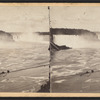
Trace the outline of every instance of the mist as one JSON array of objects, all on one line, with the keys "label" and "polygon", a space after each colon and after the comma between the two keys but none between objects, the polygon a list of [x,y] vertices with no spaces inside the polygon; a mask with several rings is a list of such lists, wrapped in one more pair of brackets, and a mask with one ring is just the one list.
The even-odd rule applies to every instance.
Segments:
[{"label": "mist", "polygon": [[52,33],[54,34],[54,43],[57,43],[55,44],[62,46],[60,45],[65,45],[72,48],[100,48],[100,33],[98,32],[99,33],[88,31],[89,30],[77,29],[54,29]]}]

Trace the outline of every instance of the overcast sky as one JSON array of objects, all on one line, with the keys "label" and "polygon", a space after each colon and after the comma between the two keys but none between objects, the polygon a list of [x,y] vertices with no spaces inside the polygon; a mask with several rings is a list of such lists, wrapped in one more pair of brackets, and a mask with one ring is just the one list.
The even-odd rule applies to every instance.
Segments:
[{"label": "overcast sky", "polygon": [[[9,32],[30,32],[45,31],[49,31],[49,26],[48,11],[47,7],[41,7],[23,6],[24,7],[17,6],[13,7],[9,6],[1,6],[0,9],[0,29]],[[100,31],[100,7],[84,7],[86,6],[81,7],[77,6],[79,7],[51,7],[51,24],[53,28],[72,28],[83,29],[87,29],[93,31]]]},{"label": "overcast sky", "polygon": [[49,31],[48,22],[49,24],[48,15],[48,11],[47,7],[35,7],[25,6],[21,7],[17,6],[13,7],[15,6],[11,7],[11,6],[6,7],[8,6],[4,7],[5,6],[1,7],[0,8],[0,29],[8,32],[30,32],[34,31],[32,32],[36,31],[34,32],[41,31]]},{"label": "overcast sky", "polygon": [[85,7],[51,7],[51,13],[52,27],[65,28],[72,28],[83,29],[87,29],[93,31],[100,31],[100,7],[89,7],[83,6]]}]

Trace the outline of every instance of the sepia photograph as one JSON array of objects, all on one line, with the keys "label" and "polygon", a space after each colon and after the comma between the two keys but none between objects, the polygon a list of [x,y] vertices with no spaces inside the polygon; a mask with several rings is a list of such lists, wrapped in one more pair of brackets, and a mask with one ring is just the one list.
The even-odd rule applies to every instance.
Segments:
[{"label": "sepia photograph", "polygon": [[25,93],[32,92],[48,92],[50,91],[49,72],[49,66],[50,56],[48,48],[49,48],[49,22],[48,17],[49,19],[48,12],[48,7],[34,6],[15,6],[11,5],[13,6],[0,6],[0,92],[19,92]]},{"label": "sepia photograph", "polygon": [[51,50],[52,54],[51,67],[52,72],[51,77],[51,92],[56,93],[100,93],[100,47],[100,19],[99,21],[100,15],[100,6],[61,6],[59,7],[53,6],[50,11],[51,19],[51,38],[52,36],[51,43],[52,48]]},{"label": "sepia photograph", "polygon": [[16,4],[4,4],[0,4],[0,96],[22,96],[27,97],[25,96],[31,97],[35,96],[40,97],[57,97],[89,96],[89,92],[91,97],[96,95],[100,97],[100,75],[99,77],[100,71],[100,67],[99,69],[100,63],[100,20],[99,22],[100,14],[100,4],[96,5],[97,4],[74,4],[76,3],[68,4],[56,4],[43,3],[38,4],[29,3],[31,4],[24,3],[20,4],[14,3]]}]

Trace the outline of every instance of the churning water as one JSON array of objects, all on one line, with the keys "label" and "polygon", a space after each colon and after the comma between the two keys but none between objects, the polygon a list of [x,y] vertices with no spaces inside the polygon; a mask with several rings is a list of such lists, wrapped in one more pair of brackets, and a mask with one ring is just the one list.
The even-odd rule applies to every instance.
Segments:
[{"label": "churning water", "polygon": [[[55,43],[59,45],[65,45],[73,48],[68,50],[63,50],[55,52],[53,56],[53,59],[51,63],[52,77],[51,81],[53,82],[51,84],[52,88],[52,92],[62,92],[75,93],[73,92],[80,93],[93,93],[100,92],[100,84],[99,86],[100,80],[100,40],[99,35],[98,33],[98,38],[91,37],[91,35],[86,37],[82,36],[68,35],[55,35]],[[84,74],[85,73],[87,74]]]},{"label": "churning water", "polygon": [[[16,35],[12,35],[14,41],[8,41],[11,36],[9,38],[9,36],[4,39],[0,42],[0,92],[36,92],[40,89],[41,85],[46,84],[46,83],[49,79],[49,53],[48,48],[49,46],[48,41],[45,41],[43,36],[26,34],[14,34]],[[9,73],[7,73],[1,74],[1,73],[9,71]]]}]

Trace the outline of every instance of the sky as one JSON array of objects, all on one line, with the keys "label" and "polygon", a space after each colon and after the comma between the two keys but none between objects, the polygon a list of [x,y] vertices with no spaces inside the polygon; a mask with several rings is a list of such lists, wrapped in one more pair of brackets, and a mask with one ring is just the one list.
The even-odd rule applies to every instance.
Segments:
[{"label": "sky", "polygon": [[[49,31],[49,27],[48,10],[46,6],[45,7],[41,6],[42,7],[32,6],[0,6],[0,30],[2,30],[8,32],[38,32],[38,31],[42,32]],[[51,7],[50,16],[51,24],[52,28],[71,28],[82,29],[86,29],[92,31],[100,31],[100,9],[99,5],[97,8],[96,6],[92,7],[88,6],[90,7],[83,6],[79,7],[75,6],[76,7],[68,6],[64,7],[58,6],[60,7],[53,6]]]},{"label": "sky", "polygon": [[0,29],[5,31],[8,32],[33,32],[42,31],[40,32],[44,31],[42,32],[46,31],[49,31],[49,26],[48,28],[49,23],[48,18],[48,11],[47,7],[40,7],[24,6],[1,6],[0,9]]},{"label": "sky", "polygon": [[97,8],[96,6],[94,7],[81,6],[75,7],[77,6],[71,7],[65,6],[67,7],[51,7],[51,23],[52,21],[51,26],[54,28],[71,28],[82,29],[86,29],[92,31],[100,31],[100,9],[99,5]]}]

